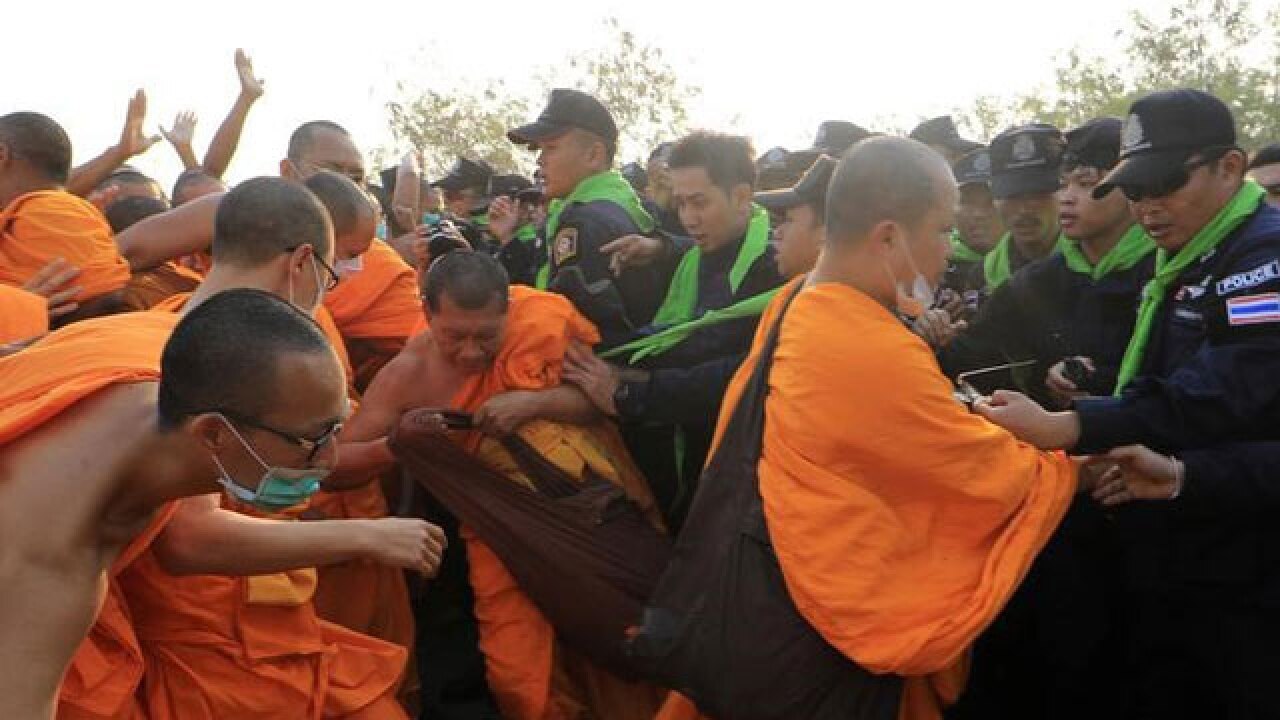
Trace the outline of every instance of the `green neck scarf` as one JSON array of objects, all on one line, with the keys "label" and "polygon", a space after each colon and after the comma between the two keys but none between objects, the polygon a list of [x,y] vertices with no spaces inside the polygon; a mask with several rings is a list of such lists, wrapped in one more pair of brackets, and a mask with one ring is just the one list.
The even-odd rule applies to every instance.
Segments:
[{"label": "green neck scarf", "polygon": [[1246,182],[1227,204],[1189,242],[1171,257],[1164,248],[1157,250],[1154,275],[1144,288],[1134,330],[1124,355],[1118,375],[1115,396],[1119,395],[1140,370],[1157,316],[1166,296],[1179,276],[1194,263],[1221,244],[1223,240],[1251,217],[1265,198],[1265,192],[1261,186],[1251,180]]},{"label": "green neck scarf", "polygon": [[[984,257],[984,272],[988,291],[993,291],[1005,283],[1012,275],[1011,255],[1013,243],[1011,233],[1006,232],[995,247]],[[1064,236],[1060,234],[1054,252],[1061,252],[1069,242]]]},{"label": "green neck scarf", "polygon": [[[552,199],[548,207],[545,237],[549,248],[554,247],[555,238],[559,228],[561,215],[570,205],[601,200],[612,202],[625,210],[642,234],[651,233],[657,224],[644,208],[633,187],[616,171],[610,170],[591,176],[581,181],[567,197]],[[537,273],[536,284],[537,289],[546,289],[550,280],[551,261],[549,256]]]},{"label": "green neck scarf", "polygon": [[983,261],[984,256],[971,248],[965,243],[959,231],[956,230],[951,233],[951,259],[960,262],[978,262]]},{"label": "green neck scarf", "polygon": [[[673,276],[666,297],[651,322],[656,326],[673,326],[693,320],[699,288],[698,281],[701,258],[701,249],[695,246],[685,253]],[[729,278],[731,290],[736,294],[747,273],[756,260],[764,254],[768,246],[770,230],[768,211],[758,205],[753,205],[751,218],[741,247],[730,271]]]},{"label": "green neck scarf", "polygon": [[1130,269],[1156,249],[1154,242],[1140,225],[1134,224],[1123,234],[1114,247],[1101,258],[1096,266],[1092,265],[1077,241],[1069,239],[1060,247],[1068,268],[1074,272],[1088,276],[1096,281],[1113,272],[1120,272]]},{"label": "green neck scarf", "polygon": [[524,224],[517,229],[515,235],[515,239],[527,244],[536,240],[537,236],[537,228],[532,224]]},{"label": "green neck scarf", "polygon": [[609,359],[631,353],[626,362],[633,365],[647,357],[660,354],[678,345],[697,330],[731,320],[761,315],[778,290],[774,289],[745,299],[726,308],[709,311],[696,319],[669,327],[664,330],[601,353],[602,358]]}]

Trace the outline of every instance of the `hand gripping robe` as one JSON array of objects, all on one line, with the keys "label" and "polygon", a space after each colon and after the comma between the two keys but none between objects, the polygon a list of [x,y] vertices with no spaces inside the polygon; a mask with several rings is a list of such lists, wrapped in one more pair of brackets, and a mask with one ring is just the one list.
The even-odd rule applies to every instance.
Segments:
[{"label": "hand gripping robe", "polygon": [[341,283],[324,297],[324,301],[345,341],[353,363],[357,388],[366,388],[378,370],[403,349],[408,338],[414,334],[423,315],[416,272],[385,242],[375,239],[363,255],[361,269],[344,277]]},{"label": "hand gripping robe", "polygon": [[80,269],[81,273],[75,282],[84,288],[79,301],[83,306],[97,298],[122,290],[130,279],[130,267],[117,248],[109,225],[100,212],[85,200],[64,191],[51,190],[27,193],[15,199],[0,212],[0,282],[21,285],[52,261],[60,257]]},{"label": "hand gripping robe", "polygon": [[[1041,453],[957,404],[929,349],[884,307],[850,286],[826,283],[802,289],[786,312],[768,380],[758,480],[765,527],[790,598],[801,617],[836,651],[872,673],[903,676],[899,718],[936,719],[962,688],[967,649],[1008,600],[1068,507],[1076,487],[1074,465],[1062,455]],[[763,316],[750,356],[731,383],[717,426],[717,449],[783,306],[802,278],[780,293]],[[663,718],[688,717],[687,704],[676,699]]]},{"label": "hand gripping robe", "polygon": [[17,287],[0,283],[0,345],[24,341],[41,336],[48,332],[48,310],[46,298]]},{"label": "hand gripping robe", "polygon": [[[664,693],[649,685],[624,681],[602,670],[558,642],[553,627],[523,591],[496,553],[464,525],[461,532],[466,542],[476,616],[489,684],[505,717],[514,720],[545,720],[565,718],[604,718],[624,720],[650,719]],[[508,391],[549,389],[558,385],[564,355],[573,340],[593,345],[599,338],[595,328],[562,296],[521,286],[512,286],[505,341],[490,369],[469,379],[454,396],[453,408],[476,412],[489,398]],[[613,427],[605,423],[584,428],[534,420],[519,431],[522,439],[573,479],[584,481],[589,470],[620,487],[653,523],[658,523],[653,498]],[[472,431],[456,437],[466,450],[493,467],[501,469],[516,483],[527,484],[516,464],[500,444]]]},{"label": "hand gripping robe", "polygon": [[[145,313],[113,316],[82,321],[51,334],[25,350],[0,360],[0,449],[32,433],[91,395],[117,383],[158,382],[163,348],[179,319],[176,315]],[[71,661],[60,690],[57,717],[61,720],[131,720],[146,718],[134,697],[144,673],[143,657],[117,576],[141,555],[172,515],[172,504],[159,509],[150,524],[122,551],[109,570],[106,597],[93,626]]]}]

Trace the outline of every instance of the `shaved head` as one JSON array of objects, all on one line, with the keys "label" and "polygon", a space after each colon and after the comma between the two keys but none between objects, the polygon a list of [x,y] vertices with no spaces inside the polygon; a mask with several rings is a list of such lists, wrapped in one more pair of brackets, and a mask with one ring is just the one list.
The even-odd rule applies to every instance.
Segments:
[{"label": "shaved head", "polygon": [[63,185],[67,182],[71,167],[71,144],[68,136],[61,126],[46,115],[33,112],[16,112],[0,117],[0,145],[7,147],[10,155],[24,162],[33,170],[51,182]]},{"label": "shaved head", "polygon": [[162,371],[159,392],[159,411],[162,427],[174,428],[188,417],[210,411],[230,412],[242,417],[258,418],[278,403],[288,402],[287,398],[278,398],[276,390],[281,384],[278,369],[288,354],[333,355],[332,348],[323,332],[313,319],[290,303],[272,294],[257,289],[233,289],[215,294],[186,314],[176,327],[164,349],[161,361]]},{"label": "shaved head", "polygon": [[335,235],[341,237],[354,232],[361,221],[375,216],[374,199],[348,178],[332,171],[322,170],[307,178],[305,185],[317,197],[327,210],[331,219]]},{"label": "shaved head", "polygon": [[954,185],[953,177],[944,159],[924,144],[911,139],[883,136],[863,140],[845,153],[834,172],[827,193],[826,224],[828,244],[841,244],[859,240],[879,223],[889,221],[912,227],[944,201],[946,188]]},{"label": "shaved head", "polygon": [[180,206],[205,195],[226,190],[226,186],[221,180],[210,175],[199,168],[192,168],[183,171],[175,180],[172,192],[172,201],[175,207]]},{"label": "shaved head", "polygon": [[509,299],[509,280],[506,270],[498,260],[485,253],[464,251],[453,251],[445,254],[432,264],[423,281],[425,299],[428,307],[433,313],[440,310],[442,297],[447,295],[454,305],[465,310],[476,310],[488,307],[496,299],[502,311],[506,311]]},{"label": "shaved head", "polygon": [[113,232],[119,234],[136,223],[148,217],[166,212],[169,208],[169,204],[160,199],[145,195],[136,195],[119,199],[106,208],[104,214]]},{"label": "shaved head", "polygon": [[351,138],[350,134],[341,126],[336,123],[325,120],[315,120],[303,124],[294,131],[290,138],[287,153],[288,158],[295,161],[306,159],[315,143],[318,135],[323,132],[331,132],[346,138]]},{"label": "shaved head", "polygon": [[242,182],[223,197],[216,212],[212,253],[215,264],[227,263],[241,267],[253,267],[267,263],[281,254],[309,244],[321,258],[331,256],[334,241],[332,225],[327,212],[318,199],[302,184],[281,178],[259,177]]}]

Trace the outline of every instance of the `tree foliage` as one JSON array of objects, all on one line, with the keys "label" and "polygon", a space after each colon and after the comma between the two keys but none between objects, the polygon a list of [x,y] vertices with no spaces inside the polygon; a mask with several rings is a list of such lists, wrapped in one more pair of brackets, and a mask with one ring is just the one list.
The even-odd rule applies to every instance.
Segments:
[{"label": "tree foliage", "polygon": [[1050,122],[1062,128],[1074,127],[1091,118],[1107,115],[1122,116],[1135,99],[1153,91],[1181,87],[1200,89],[1223,99],[1235,114],[1242,144],[1252,148],[1280,138],[1280,12],[1272,10],[1263,29],[1253,20],[1248,0],[1183,0],[1160,19],[1139,11],[1132,13],[1129,25],[1115,35],[1122,52],[1119,58],[1088,53],[1076,47],[1062,55],[1053,84],[1009,98],[979,97],[964,115],[970,129],[989,137],[1012,124],[1033,121]]},{"label": "tree foliage", "polygon": [[686,130],[688,104],[701,90],[684,82],[657,47],[643,41],[612,18],[605,21],[604,46],[567,57],[563,62],[533,73],[541,92],[533,99],[512,91],[504,82],[494,79],[477,87],[441,88],[417,88],[403,82],[397,84],[396,99],[388,103],[389,125],[396,142],[422,152],[426,169],[431,176],[444,172],[461,155],[490,162],[499,171],[531,171],[531,155],[506,140],[506,130],[531,120],[542,106],[552,86],[576,87],[597,96],[612,112],[620,130],[619,159],[643,157],[660,141],[675,139]]}]

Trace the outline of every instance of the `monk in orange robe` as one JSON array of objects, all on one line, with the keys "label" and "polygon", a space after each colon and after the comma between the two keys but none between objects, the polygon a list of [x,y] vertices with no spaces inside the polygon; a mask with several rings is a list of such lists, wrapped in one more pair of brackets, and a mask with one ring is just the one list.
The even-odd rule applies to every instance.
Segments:
[{"label": "monk in orange robe", "polygon": [[[432,573],[440,554],[439,532],[422,521],[397,519],[282,522],[286,508],[265,508],[229,495],[192,498],[180,504],[174,518],[149,549],[120,576],[148,664],[144,703],[150,717],[234,717],[271,716],[403,718],[395,696],[405,659],[405,650],[317,619],[311,600],[317,578],[313,566],[364,560]],[[332,235],[324,208],[297,183],[261,177],[242,184],[223,198],[216,224],[227,239],[215,242],[215,263],[207,279],[186,304],[190,314],[235,286],[252,285],[284,296],[310,310],[318,308],[324,289],[337,281],[324,267],[332,263]],[[311,443],[318,468],[332,462],[333,411],[325,410],[327,434],[302,422],[306,412],[317,413],[328,394],[298,387],[278,391],[289,400],[256,415],[238,407],[246,403],[213,386],[202,399],[189,389],[183,402],[217,410],[215,428],[238,454],[219,444],[223,473],[243,489],[242,477],[262,476],[264,462],[279,467],[299,467],[298,443]],[[223,343],[237,352],[247,352],[247,341],[224,337]],[[340,364],[326,341],[339,386],[344,385]],[[293,443],[293,460],[281,459],[281,443]],[[225,372],[236,374],[235,362],[224,360]],[[288,385],[284,371],[276,381]]]},{"label": "monk in orange robe", "polygon": [[[938,718],[963,688],[967,650],[1008,600],[1063,515],[1077,487],[1075,465],[1063,455],[1041,452],[965,409],[940,371],[928,346],[908,330],[895,313],[902,296],[922,294],[921,284],[934,287],[944,271],[956,190],[947,166],[924,146],[911,140],[885,137],[862,142],[844,156],[835,172],[828,195],[825,248],[812,274],[785,287],[763,316],[752,352],[732,382],[720,416],[717,444],[752,372],[770,329],[781,319],[781,335],[770,372],[759,483],[767,527],[789,593],[801,615],[835,648],[868,671],[905,677],[898,717],[919,720]],[[688,717],[687,700],[671,701],[663,720]],[[799,292],[783,317],[782,307],[797,288]]]},{"label": "monk in orange robe", "polygon": [[[410,340],[404,351],[380,372],[343,438],[343,457],[337,473],[388,469],[394,465],[385,436],[405,410],[423,407],[449,407],[473,413],[479,431],[459,433],[454,439],[477,456],[521,482],[515,463],[492,438],[517,433],[572,477],[581,478],[588,467],[617,484],[657,523],[652,495],[627,456],[618,437],[576,388],[560,385],[560,367],[570,345],[598,342],[598,332],[561,296],[518,286],[508,288],[507,276],[495,259],[483,254],[459,251],[437,260],[426,280],[431,330]],[[554,630],[497,557],[483,542],[463,528],[481,650],[484,654],[488,683],[504,716],[518,720],[553,718],[651,718],[664,693],[648,685],[623,681],[599,669],[557,641]]]},{"label": "monk in orange robe", "polygon": [[88,202],[63,190],[70,172],[71,145],[63,129],[49,118],[36,113],[18,112],[0,118],[0,282],[20,286],[58,257],[80,268],[81,307],[62,321],[66,322],[120,310],[120,294],[130,276],[130,268],[114,244],[110,228],[100,212]]}]

